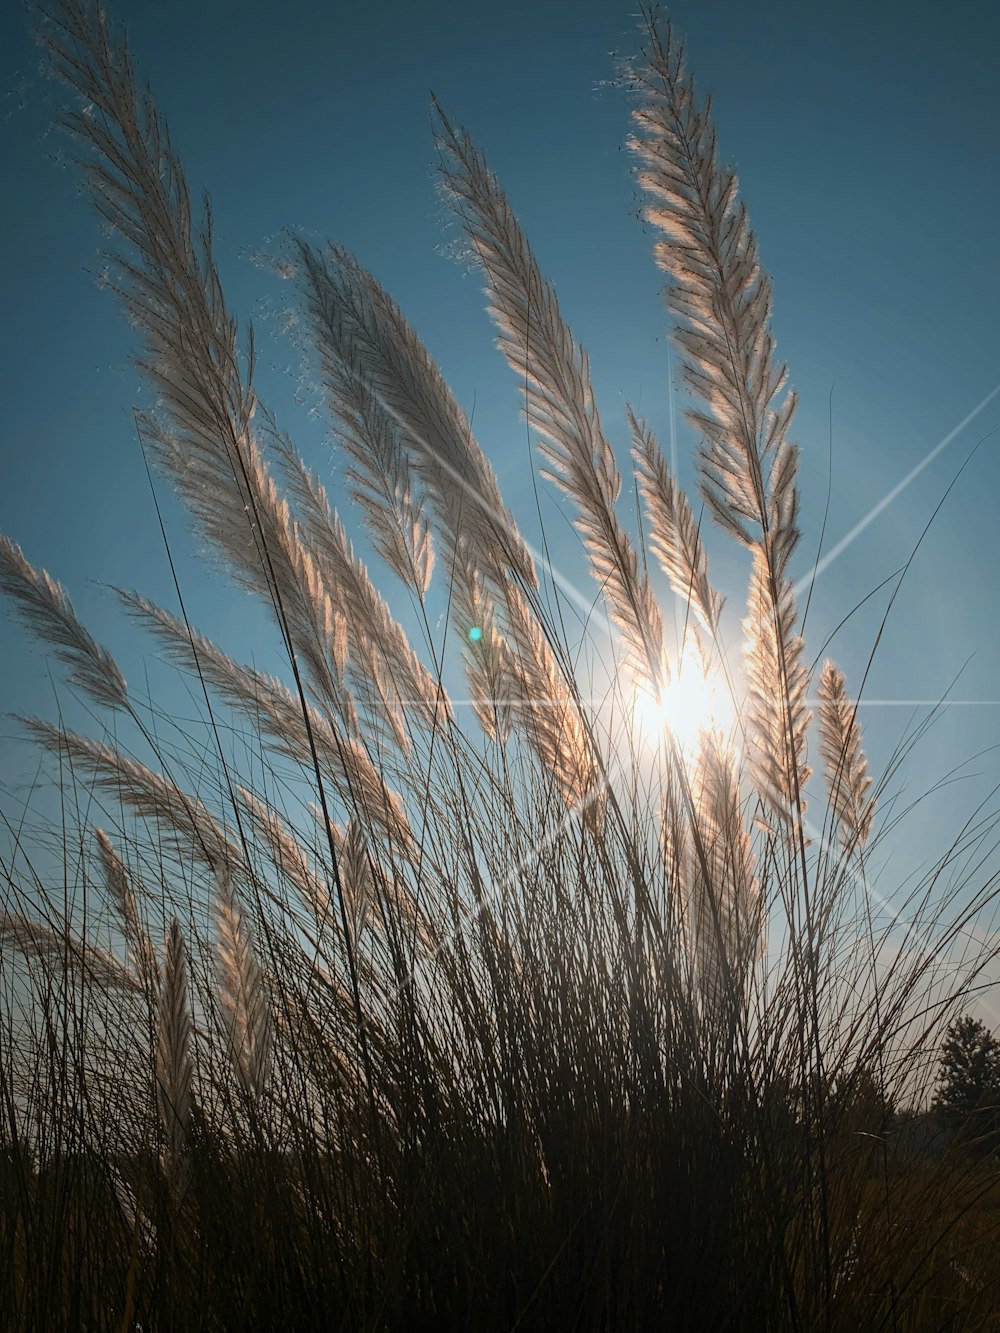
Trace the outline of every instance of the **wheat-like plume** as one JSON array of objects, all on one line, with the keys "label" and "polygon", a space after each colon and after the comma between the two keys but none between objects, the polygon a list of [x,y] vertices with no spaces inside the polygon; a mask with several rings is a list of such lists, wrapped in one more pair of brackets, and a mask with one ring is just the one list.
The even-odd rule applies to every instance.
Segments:
[{"label": "wheat-like plume", "polygon": [[[365,824],[357,818],[350,819],[345,827],[325,821],[320,810],[313,805],[312,812],[320,829],[332,848],[343,890],[349,929],[352,933],[352,942],[360,938],[366,927],[394,922],[403,924],[431,956],[442,947],[442,940],[427,912],[403,876],[383,865],[376,858]],[[425,863],[427,870],[443,885],[449,879],[446,873],[428,853]],[[456,922],[468,920],[465,904],[453,903],[457,913]]]},{"label": "wheat-like plume", "polygon": [[807,670],[802,662],[803,639],[795,632],[796,614],[791,582],[782,579],[777,604],[772,597],[772,585],[764,554],[759,547],[754,550],[744,628],[747,683],[746,718],[751,772],[757,791],[778,820],[785,821],[806,810],[802,792],[811,772],[806,762],[806,738],[811,715],[806,703],[809,683]]},{"label": "wheat-like plume", "polygon": [[[248,436],[241,442],[238,466],[246,495],[240,495],[233,515],[226,516],[220,460],[206,458],[194,451],[190,437],[174,435],[148,417],[143,417],[143,434],[170,473],[201,528],[230,558],[235,576],[245,587],[264,596],[273,606],[288,647],[306,666],[315,698],[349,725],[354,711],[342,679],[347,656],[346,620],[300,533],[287,501],[281,497],[254,438]],[[238,524],[252,532],[252,541]],[[217,504],[208,498],[218,493]]]},{"label": "wheat-like plume", "polygon": [[673,279],[665,295],[679,323],[673,335],[682,353],[685,381],[709,409],[687,413],[702,438],[699,459],[701,490],[715,518],[752,551],[747,623],[751,731],[761,795],[780,818],[802,819],[808,711],[803,704],[808,685],[788,564],[798,540],[796,478],[799,449],[786,438],[795,405],[794,392],[779,401],[787,370],[774,359],[775,342],[770,332],[771,284],[760,266],[756,242],[738,197],[736,174],[719,164],[710,100],[699,105],[679,42],[650,22],[645,64],[634,72],[642,101],[633,114],[641,132],[629,144],[644,164],[639,180],[654,199],[645,216],[668,237],[654,248],[657,260]]},{"label": "wheat-like plume", "polygon": [[131,885],[129,875],[109,836],[104,830],[97,828],[94,832],[109,892],[115,903],[124,926],[126,939],[137,960],[145,983],[152,995],[158,991],[160,979],[158,962],[155,953],[139,912],[136,897]]},{"label": "wheat-like plume", "polygon": [[[492,467],[473,436],[469,423],[428,352],[393,301],[374,277],[341,247],[330,245],[322,256],[300,241],[299,248],[314,337],[325,365],[336,367],[346,357],[346,373],[359,379],[397,426],[413,467],[436,514],[440,540],[447,545],[450,566],[458,555],[467,559],[500,590],[508,568],[529,587],[538,583],[533,563],[512,515],[503,503]],[[332,399],[339,398],[337,370],[325,382]],[[334,411],[343,418],[344,412],[335,404]]]},{"label": "wheat-like plume", "polygon": [[420,596],[428,590],[434,566],[434,550],[422,492],[417,487],[405,452],[399,446],[393,424],[372,396],[368,393],[364,416],[373,424],[353,435],[345,431],[341,435],[342,444],[353,465],[346,471],[353,495],[378,551],[399,577]]},{"label": "wheat-like plume", "polygon": [[582,724],[578,708],[544,633],[523,594],[513,585],[509,585],[506,598],[511,640],[517,650],[510,658],[519,693],[520,706],[514,710],[514,724],[529,742],[545,769],[555,781],[564,802],[571,809],[583,808],[594,826],[598,824],[603,803],[599,796],[603,785],[591,738]]},{"label": "wheat-like plume", "polygon": [[324,702],[343,709],[341,680],[343,632],[340,616],[265,465],[251,426],[256,404],[252,387],[253,347],[248,343],[245,373],[239,367],[236,324],[226,310],[212,252],[210,211],[206,199],[204,225],[196,236],[186,182],[163,122],[148,96],[138,89],[127,44],[111,37],[104,16],[87,0],[67,0],[46,38],[57,72],[102,114],[68,113],[65,124],[97,156],[85,165],[94,201],[105,222],[137,251],[137,260],[110,255],[128,314],[145,335],[145,353],[139,365],[159,395],[166,423],[141,415],[142,432],[200,526],[229,561],[238,580],[270,601],[290,650],[303,659]]},{"label": "wheat-like plume", "polygon": [[362,824],[352,817],[343,833],[338,852],[338,867],[344,892],[346,910],[355,948],[357,948],[364,934],[376,901],[376,882]]},{"label": "wheat-like plume", "polygon": [[689,890],[688,921],[697,969],[708,994],[720,994],[722,987],[743,984],[748,968],[759,956],[763,923],[760,914],[759,894],[754,875],[754,859],[741,808],[740,793],[732,752],[713,736],[704,736],[691,781],[692,802],[697,813],[696,832],[699,856],[691,858],[688,879]]},{"label": "wheat-like plume", "polygon": [[67,964],[79,970],[83,977],[99,991],[143,992],[143,979],[109,951],[72,935],[67,928],[61,930],[22,914],[3,911],[0,915],[0,942],[9,943],[26,958],[36,958],[57,977]]},{"label": "wheat-like plume", "polygon": [[216,875],[217,952],[219,976],[219,997],[226,1023],[234,1066],[244,1089],[259,1103],[267,1088],[271,1066],[273,1030],[267,988],[255,954],[252,932],[247,924],[230,874],[224,869]]},{"label": "wheat-like plume", "polygon": [[518,695],[517,677],[512,664],[512,650],[498,622],[497,605],[489,584],[465,556],[459,553],[453,564],[452,617],[461,631],[466,680],[475,713],[486,735],[503,743],[509,735],[512,721],[512,707]]},{"label": "wheat-like plume", "polygon": [[138,619],[162,642],[173,659],[209,684],[227,704],[245,714],[260,726],[262,733],[270,738],[275,750],[301,763],[308,760],[310,730],[321,758],[329,758],[336,748],[335,733],[339,724],[348,735],[357,735],[358,722],[349,698],[345,717],[332,718],[329,709],[304,704],[280,680],[234,660],[204,635],[138,593],[118,589],[118,595],[128,613]]},{"label": "wheat-like plume", "polygon": [[70,668],[69,678],[99,704],[118,709],[128,709],[125,680],[111,654],[97,643],[78,620],[70,600],[64,589],[44,571],[32,566],[24,556],[21,548],[6,536],[0,533],[0,586],[13,600],[22,619],[35,634],[55,647],[57,657]]},{"label": "wheat-like plume", "polygon": [[499,346],[508,362],[525,384],[527,417],[540,435],[548,476],[571,498],[577,509],[576,526],[581,533],[595,579],[600,586],[628,650],[632,667],[657,690],[666,680],[662,617],[631,541],[614,511],[621,481],[611,447],[604,435],[590,381],[589,360],[563,320],[554,290],[542,276],[525,237],[496,178],[466,132],[453,126],[435,103],[438,142],[443,154],[441,172],[473,251],[486,276],[491,315],[499,331]]},{"label": "wheat-like plume", "polygon": [[641,160],[640,182],[655,200],[644,215],[668,237],[654,247],[657,261],[673,280],[666,293],[668,305],[681,323],[673,335],[682,352],[684,377],[696,395],[705,401],[710,415],[695,411],[688,413],[703,439],[700,457],[702,491],[717,518],[747,545],[752,543],[750,526],[767,526],[768,463],[784,440],[796,401],[792,392],[778,405],[787,369],[774,361],[774,341],[768,329],[772,303],[770,279],[760,266],[756,241],[748,223],[745,205],[738,201],[736,174],[719,165],[710,99],[699,106],[693,83],[684,65],[682,47],[668,27],[662,32],[650,24],[645,64],[634,72],[642,101],[633,114],[641,133],[628,143]]},{"label": "wheat-like plume", "polygon": [[341,733],[334,719],[310,707],[305,708],[310,727],[305,724],[302,702],[278,680],[234,661],[198,632],[136,593],[119,593],[128,610],[144,621],[164,642],[175,659],[202,676],[231,705],[241,710],[272,738],[275,750],[300,764],[306,763],[314,746],[323,776],[331,780],[340,798],[351,808],[357,807],[390,838],[404,845],[410,836],[407,814],[399,796],[390,789],[357,735]]},{"label": "wheat-like plume", "polygon": [[629,406],[627,413],[633,439],[633,456],[636,476],[645,506],[648,529],[648,541],[670,583],[672,590],[695,612],[703,626],[716,636],[724,600],[713,588],[709,579],[706,553],[698,524],[694,518],[689,500],[669,470],[654,435],[643,420],[637,418]]},{"label": "wheat-like plume", "polygon": [[115,797],[119,803],[177,835],[183,853],[194,853],[211,868],[241,864],[241,853],[225,836],[208,808],[197,798],[189,795],[168,778],[129,758],[111,746],[37,719],[23,719],[24,726],[42,745],[53,753],[65,755],[72,765],[98,788]]},{"label": "wheat-like plume", "polygon": [[827,659],[822,669],[818,686],[819,700],[820,750],[825,764],[827,784],[834,813],[840,824],[840,833],[846,849],[863,848],[869,837],[874,816],[874,803],[868,796],[872,783],[862,742],[856,707],[847,696],[845,676],[833,662]]},{"label": "wheat-like plume", "polygon": [[235,793],[249,815],[255,828],[265,841],[271,858],[280,877],[289,881],[298,892],[304,904],[319,923],[327,919],[331,906],[329,890],[312,865],[299,838],[295,837],[277,811],[245,788],[239,786]]},{"label": "wheat-like plume", "polygon": [[356,555],[339,516],[330,507],[324,487],[308,469],[286,439],[277,442],[289,491],[299,515],[303,536],[311,548],[329,587],[334,588],[345,619],[350,656],[361,664],[358,686],[368,677],[363,666],[373,660],[382,660],[394,684],[395,709],[411,710],[428,728],[450,717],[446,694],[414,652],[403,630],[371,580],[365,565]]},{"label": "wheat-like plume", "polygon": [[367,385],[361,362],[352,344],[349,322],[331,287],[306,263],[310,308],[330,410],[339,425],[337,437],[348,459],[347,480],[378,552],[408,588],[421,598],[429,586],[434,563],[434,550],[426,512],[426,492],[410,465],[401,425]]},{"label": "wheat-like plume", "polygon": [[165,1136],[164,1162],[168,1178],[174,1188],[181,1192],[185,1174],[186,1142],[192,1104],[194,1030],[188,994],[187,952],[180,921],[174,916],[166,936],[163,969],[163,982],[158,1003],[156,1069],[157,1099]]}]

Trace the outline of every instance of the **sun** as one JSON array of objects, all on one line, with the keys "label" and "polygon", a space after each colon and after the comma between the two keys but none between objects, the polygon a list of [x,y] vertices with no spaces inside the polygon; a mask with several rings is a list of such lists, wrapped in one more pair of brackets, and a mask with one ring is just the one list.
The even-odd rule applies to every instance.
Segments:
[{"label": "sun", "polygon": [[643,685],[636,691],[634,717],[638,732],[655,744],[665,732],[670,731],[683,753],[690,756],[697,752],[703,732],[729,733],[733,722],[733,711],[729,692],[717,670],[705,668],[701,655],[694,643],[687,643],[678,660],[670,681],[656,696],[648,686]]}]

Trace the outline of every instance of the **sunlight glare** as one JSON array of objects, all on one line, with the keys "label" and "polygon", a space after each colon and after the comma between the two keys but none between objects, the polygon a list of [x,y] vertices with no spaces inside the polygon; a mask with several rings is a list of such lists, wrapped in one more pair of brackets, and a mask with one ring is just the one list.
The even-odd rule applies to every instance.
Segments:
[{"label": "sunlight glare", "polygon": [[686,756],[697,752],[701,735],[708,730],[729,734],[734,719],[729,693],[717,670],[706,671],[700,654],[695,644],[689,643],[682,652],[669,683],[656,698],[645,684],[636,691],[635,718],[638,732],[655,743],[668,728]]}]

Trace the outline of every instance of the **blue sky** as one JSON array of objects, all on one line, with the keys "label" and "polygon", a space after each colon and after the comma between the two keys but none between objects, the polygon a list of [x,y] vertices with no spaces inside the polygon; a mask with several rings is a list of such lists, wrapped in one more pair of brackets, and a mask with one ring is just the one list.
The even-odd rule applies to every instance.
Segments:
[{"label": "blue sky", "polygon": [[[495,351],[478,281],[448,256],[454,236],[435,190],[428,106],[430,90],[485,148],[591,361],[607,433],[625,450],[624,402],[631,401],[669,439],[667,322],[627,153],[628,100],[612,81],[614,56],[637,47],[632,5],[580,2],[350,6],[291,0],[276,7],[188,0],[157,6],[125,0],[114,6],[169,124],[193,189],[213,195],[217,256],[231,308],[258,331],[260,393],[309,459],[325,469],[324,424],[295,346],[280,334],[290,290],[253,258],[277,250],[283,226],[344,243],[385,283],[436,357],[494,462],[507,501],[535,532],[516,384]],[[774,331],[802,399],[794,433],[803,448],[803,573],[818,536],[833,442],[828,548],[846,534],[1000,384],[1000,292],[997,47],[1000,19],[984,4],[848,3],[832,7],[683,1],[671,8],[701,90],[712,89],[723,158],[735,163],[775,294]],[[68,588],[84,620],[118,655],[130,681],[150,670],[152,651],[121,618],[106,584],[133,586],[173,607],[170,579],[129,410],[147,400],[127,362],[136,343],[112,298],[97,285],[102,240],[61,136],[47,128],[63,91],[40,76],[27,13],[13,3],[0,10],[0,166],[8,198],[0,224],[7,348],[2,367],[0,526]],[[980,701],[1000,698],[1000,524],[1000,393],[841,554],[818,581],[806,635],[814,652],[849,609],[904,561],[968,451],[989,435],[944,505],[899,594],[867,686],[871,700],[936,700],[964,667],[955,698]],[[267,622],[195,559],[184,516],[159,487],[192,620],[240,657],[266,660]],[[1000,707],[982,701],[950,709],[905,773],[912,795],[1000,739]],[[987,751],[912,820],[899,854],[906,868],[935,854],[971,804],[1000,780],[1000,758]],[[44,659],[6,613],[0,615],[1,709],[55,715]],[[910,721],[928,710],[897,703],[868,705],[861,716],[876,769]],[[885,600],[878,597],[839,634],[832,649],[853,682],[860,679]],[[745,573],[740,555],[713,533],[713,569],[737,615]],[[35,770],[25,747],[5,741],[0,783],[15,791]],[[694,441],[682,422],[676,433],[682,477],[689,482]],[[568,541],[556,551],[568,575],[582,566]]]}]

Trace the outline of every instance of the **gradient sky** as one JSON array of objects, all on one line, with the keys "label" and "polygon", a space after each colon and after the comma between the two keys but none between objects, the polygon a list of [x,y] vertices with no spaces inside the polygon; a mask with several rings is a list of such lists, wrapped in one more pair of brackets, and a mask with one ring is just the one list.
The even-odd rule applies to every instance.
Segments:
[{"label": "gradient sky", "polygon": [[[297,348],[280,333],[292,292],[254,258],[277,251],[283,226],[344,243],[392,292],[445,371],[529,536],[537,532],[516,383],[495,350],[478,280],[447,254],[455,236],[435,191],[428,107],[430,89],[486,150],[591,361],[607,434],[625,450],[624,402],[647,414],[665,444],[670,437],[667,323],[623,138],[629,129],[627,96],[612,81],[614,56],[637,48],[633,6],[604,0],[517,0],[495,7],[438,1],[352,6],[303,0],[256,6],[230,0],[117,1],[139,62],[169,123],[193,190],[210,190],[216,219],[216,252],[231,309],[256,323],[260,393],[309,459],[325,472],[324,423]],[[682,0],[671,9],[701,90],[712,90],[723,158],[735,164],[775,295],[774,332],[802,400],[793,433],[802,446],[803,541],[797,571],[804,574],[818,538],[833,447],[827,550],[839,542],[1000,385],[1000,193],[997,11],[978,2],[813,5]],[[0,526],[67,587],[84,621],[118,656],[130,681],[142,679],[152,651],[122,619],[106,584],[124,584],[176,605],[129,409],[148,400],[127,360],[136,343],[113,299],[96,284],[102,239],[62,136],[48,128],[63,89],[40,76],[26,11],[10,3],[0,9],[0,165],[6,202],[1,220],[5,342],[0,440]],[[904,562],[968,452],[985,440],[944,504],[900,591],[867,684],[862,720],[876,772],[908,724],[950,688],[960,701],[940,720],[902,775],[910,799],[977,753],[979,757],[907,822],[885,882],[938,854],[965,814],[999,781],[1000,622],[996,591],[1000,565],[1000,392],[826,569],[816,586],[806,638],[814,654],[843,615]],[[192,620],[240,658],[268,663],[266,621],[193,558],[185,519],[159,486]],[[1,710],[56,715],[44,658],[4,610],[0,615]],[[857,684],[887,599],[880,593],[837,637],[831,650]],[[745,575],[741,555],[713,531],[711,566],[737,620]],[[5,722],[0,801],[32,777],[35,763]],[[691,481],[693,437],[681,421],[676,434],[682,480]],[[555,562],[571,577],[582,567],[578,548],[563,540]],[[550,535],[564,523],[549,504]]]}]

